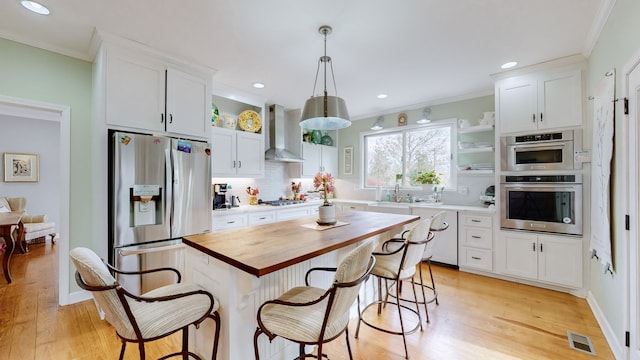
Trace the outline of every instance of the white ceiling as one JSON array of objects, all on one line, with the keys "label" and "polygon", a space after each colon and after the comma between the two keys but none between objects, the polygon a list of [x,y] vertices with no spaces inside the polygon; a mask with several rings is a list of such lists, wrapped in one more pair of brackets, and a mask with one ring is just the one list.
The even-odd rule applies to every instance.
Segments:
[{"label": "white ceiling", "polygon": [[[97,29],[139,42],[178,58],[217,70],[214,81],[264,98],[266,102],[282,104],[287,109],[300,108],[312,93],[318,59],[323,53],[323,37],[317,32],[320,26],[326,24],[334,28],[327,41],[327,54],[332,57],[338,93],[346,102],[352,118],[357,119],[436,103],[440,100],[486,94],[493,88],[490,75],[501,71],[499,66],[506,61],[517,60],[520,67],[574,54],[589,55],[607,0],[325,0],[321,1],[261,0],[41,0],[52,12],[46,17],[30,13],[20,6],[19,0],[2,0],[0,4],[0,36],[83,59],[91,59],[89,48],[93,32]],[[261,91],[251,87],[255,80],[267,84]],[[380,101],[376,95],[382,92],[390,96]],[[329,82],[329,95],[336,94]],[[322,74],[316,92],[322,89]]]}]

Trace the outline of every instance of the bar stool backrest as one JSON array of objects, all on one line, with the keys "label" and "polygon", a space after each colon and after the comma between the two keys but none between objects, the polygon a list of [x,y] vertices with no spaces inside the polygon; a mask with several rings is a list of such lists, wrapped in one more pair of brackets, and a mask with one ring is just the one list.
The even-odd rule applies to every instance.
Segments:
[{"label": "bar stool backrest", "polygon": [[406,245],[404,261],[401,266],[401,271],[407,270],[412,271],[421,260],[426,246],[430,242],[428,240],[432,218],[427,218],[419,221],[408,233],[406,237]]}]

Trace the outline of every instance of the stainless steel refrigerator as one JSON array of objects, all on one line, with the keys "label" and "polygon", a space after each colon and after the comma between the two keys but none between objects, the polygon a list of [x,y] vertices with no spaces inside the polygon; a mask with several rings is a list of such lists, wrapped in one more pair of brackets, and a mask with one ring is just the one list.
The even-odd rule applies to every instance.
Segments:
[{"label": "stainless steel refrigerator", "polygon": [[[182,258],[183,245],[180,238],[190,235],[209,232],[211,228],[211,191],[210,144],[206,142],[152,135],[110,131],[109,162],[109,263],[122,270],[144,270],[149,268],[170,266],[183,270]],[[164,272],[140,277],[124,275],[118,277],[119,282],[132,292],[142,293],[175,280],[171,273]]]}]

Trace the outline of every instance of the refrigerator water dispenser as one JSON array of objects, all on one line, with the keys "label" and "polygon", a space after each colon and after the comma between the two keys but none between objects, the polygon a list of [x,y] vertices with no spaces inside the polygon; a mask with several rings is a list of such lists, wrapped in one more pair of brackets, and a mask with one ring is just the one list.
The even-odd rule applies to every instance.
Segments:
[{"label": "refrigerator water dispenser", "polygon": [[131,227],[162,224],[163,217],[162,204],[162,188],[158,185],[134,185],[130,190]]}]

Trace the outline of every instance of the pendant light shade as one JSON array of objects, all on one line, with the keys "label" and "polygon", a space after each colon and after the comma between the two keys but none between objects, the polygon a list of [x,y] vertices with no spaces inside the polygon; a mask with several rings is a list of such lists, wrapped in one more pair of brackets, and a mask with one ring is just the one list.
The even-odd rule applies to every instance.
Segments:
[{"label": "pendant light shade", "polygon": [[345,102],[342,98],[334,96],[318,96],[307,99],[305,103],[302,114],[302,120],[299,125],[306,129],[331,130],[349,127],[351,124]]},{"label": "pendant light shade", "polygon": [[314,94],[321,62],[324,66],[324,91],[322,96],[313,96],[306,101],[302,113],[301,119],[299,124],[302,128],[312,130],[334,130],[349,127],[351,124],[345,101],[341,98],[337,96],[328,96],[327,87],[327,64],[331,64],[331,73],[335,87],[335,78],[330,57],[326,55],[326,36],[331,33],[332,28],[325,25],[319,28],[319,32],[324,35],[324,56],[320,57],[314,85]]}]

